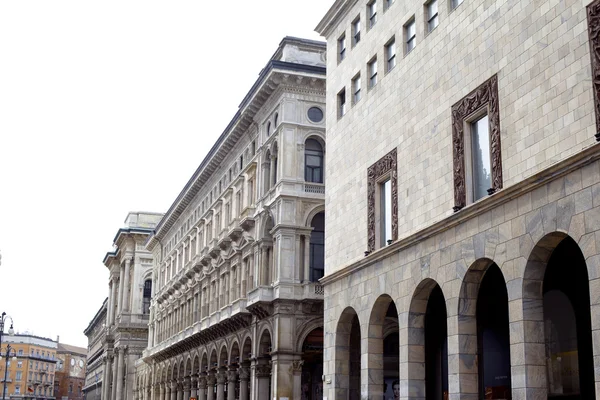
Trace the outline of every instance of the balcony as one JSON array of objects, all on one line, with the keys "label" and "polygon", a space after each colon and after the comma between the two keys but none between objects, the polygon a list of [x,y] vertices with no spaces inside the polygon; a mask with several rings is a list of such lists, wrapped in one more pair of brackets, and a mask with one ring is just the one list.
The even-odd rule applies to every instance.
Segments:
[{"label": "balcony", "polygon": [[308,194],[317,194],[322,195],[320,194],[325,194],[325,185],[320,183],[310,183],[306,182],[305,184],[304,182],[304,192]]}]

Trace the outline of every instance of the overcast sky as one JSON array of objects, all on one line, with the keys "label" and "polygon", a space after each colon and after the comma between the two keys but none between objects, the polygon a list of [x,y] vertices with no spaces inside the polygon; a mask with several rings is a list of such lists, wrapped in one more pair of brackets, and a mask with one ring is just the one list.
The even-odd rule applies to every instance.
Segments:
[{"label": "overcast sky", "polygon": [[108,270],[101,262],[129,211],[166,211],[235,113],[238,106],[285,35],[321,40],[313,30],[334,0],[129,1],[125,0],[81,1],[0,1],[0,254],[0,309],[13,317],[15,329],[53,338],[72,345],[88,346],[83,332],[107,295]]}]

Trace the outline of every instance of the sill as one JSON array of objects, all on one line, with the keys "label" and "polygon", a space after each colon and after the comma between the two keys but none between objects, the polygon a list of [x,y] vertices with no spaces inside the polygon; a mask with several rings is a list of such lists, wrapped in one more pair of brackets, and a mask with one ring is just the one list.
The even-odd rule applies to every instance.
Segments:
[{"label": "sill", "polygon": [[385,72],[385,76],[386,76],[397,67],[396,66],[395,64],[394,67],[393,67],[389,69]]},{"label": "sill", "polygon": [[404,57],[406,57],[415,50],[416,46],[415,44],[415,47],[414,47],[410,50],[406,52],[405,51]]},{"label": "sill", "polygon": [[432,29],[428,31],[425,35],[425,37],[427,37],[436,30],[439,25],[439,22],[438,25]]}]

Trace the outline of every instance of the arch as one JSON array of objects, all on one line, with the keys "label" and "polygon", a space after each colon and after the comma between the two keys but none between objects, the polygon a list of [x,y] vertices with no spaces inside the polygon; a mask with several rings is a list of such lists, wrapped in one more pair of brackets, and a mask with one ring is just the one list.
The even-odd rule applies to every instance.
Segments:
[{"label": "arch", "polygon": [[320,141],[312,137],[306,138],[304,149],[304,178],[306,182],[317,183],[324,183],[324,146]]},{"label": "arch", "polygon": [[461,384],[460,393],[470,393],[482,396],[484,392],[491,393],[488,398],[501,399],[510,396],[511,388],[510,343],[509,337],[508,294],[505,279],[500,269],[492,259],[482,258],[475,261],[465,274],[460,290],[458,302],[458,332],[461,337],[461,342],[471,343],[460,347],[458,356],[460,360],[458,371],[464,376],[463,381],[472,383],[477,382],[477,386]]},{"label": "arch", "polygon": [[313,217],[311,223],[312,231],[310,236],[309,249],[309,280],[312,282],[316,282],[324,276],[325,272],[325,211],[318,213]]},{"label": "arch", "polygon": [[241,363],[241,359],[239,343],[237,339],[237,338],[232,341],[228,358],[229,360],[229,364],[239,364]]},{"label": "arch", "polygon": [[271,121],[267,122],[266,133],[267,136],[270,136],[271,132],[271,122],[269,122]]},{"label": "arch", "polygon": [[[552,232],[541,238],[531,251],[525,267],[523,283],[523,324],[531,329],[524,329],[524,340],[525,367],[543,369],[546,373],[539,377],[540,381],[539,388],[535,388],[536,397],[543,398],[557,396],[567,399],[572,398],[595,399],[595,392],[593,350],[590,308],[590,284],[588,268],[582,250],[572,237],[562,232]],[[566,370],[578,371],[578,375],[569,373],[565,375]]]},{"label": "arch", "polygon": [[142,314],[150,314],[150,303],[152,299],[152,277],[151,275],[148,279],[144,279],[144,287],[142,291]]},{"label": "arch", "polygon": [[408,382],[404,386],[408,387],[409,397],[416,399],[439,400],[447,397],[448,393],[447,314],[445,299],[441,288],[435,280],[427,278],[419,283],[413,294],[409,308],[408,329]]},{"label": "arch", "polygon": [[339,398],[353,400],[360,400],[361,368],[361,338],[360,323],[357,312],[351,307],[347,307],[341,314],[337,324],[335,335],[335,347],[334,360],[335,372],[334,376],[336,389],[339,394]]},{"label": "arch", "polygon": [[316,393],[322,389],[323,360],[324,329],[322,325],[314,328],[307,333],[302,341],[301,350],[303,364],[301,374],[301,388],[307,388],[309,393]]},{"label": "arch", "polygon": [[276,130],[279,122],[279,116],[277,112],[274,115],[274,120],[273,118],[274,123],[273,124]]},{"label": "arch", "polygon": [[324,324],[324,320],[323,317],[318,317],[308,321],[300,330],[297,335],[297,341],[295,345],[296,351],[300,353],[302,350],[303,345],[308,335],[314,330],[318,328],[323,328]]},{"label": "arch", "polygon": [[225,341],[220,347],[219,358],[218,363],[219,367],[226,367],[229,363],[227,347],[227,343]]},{"label": "arch", "polygon": [[192,374],[197,374],[200,372],[199,357],[197,352],[194,352],[193,356],[192,367],[191,372],[192,370]]},{"label": "arch", "polygon": [[272,351],[272,336],[270,328],[266,325],[260,330],[259,339],[256,347],[257,351],[256,356],[259,357],[266,355]]},{"label": "arch", "polygon": [[200,371],[203,372],[207,371],[209,369],[209,365],[208,354],[205,348],[204,351],[202,353],[200,364]]},{"label": "arch", "polygon": [[185,377],[189,376],[193,374],[192,365],[192,361],[190,356],[188,355],[186,358],[184,365],[183,377]]},{"label": "arch", "polygon": [[371,398],[384,398],[386,391],[386,381],[393,382],[399,380],[400,374],[399,357],[400,353],[399,348],[399,334],[398,313],[394,302],[390,296],[386,294],[382,294],[376,300],[371,311],[367,333],[368,337],[367,346],[368,358],[367,365],[369,366],[368,371],[369,378],[368,382],[362,384],[361,393],[367,392]]},{"label": "arch", "polygon": [[247,334],[245,338],[243,339],[241,351],[241,357],[240,357],[242,361],[249,361],[252,357],[253,356],[252,349],[252,338],[250,334]]},{"label": "arch", "polygon": [[305,216],[305,225],[306,227],[310,227],[312,221],[315,216],[316,215],[320,213],[325,211],[325,206],[326,205],[323,204],[316,206],[309,211]]}]

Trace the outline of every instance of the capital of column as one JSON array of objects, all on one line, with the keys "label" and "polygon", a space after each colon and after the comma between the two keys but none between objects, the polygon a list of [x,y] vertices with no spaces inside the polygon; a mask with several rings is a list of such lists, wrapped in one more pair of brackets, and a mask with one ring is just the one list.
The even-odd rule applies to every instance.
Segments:
[{"label": "capital of column", "polygon": [[291,372],[295,375],[301,375],[304,362],[304,360],[294,360],[291,365],[290,368]]},{"label": "capital of column", "polygon": [[217,385],[218,384],[225,384],[227,379],[227,376],[225,372],[221,371],[216,374]]},{"label": "capital of column", "polygon": [[206,377],[206,382],[208,386],[214,386],[215,382],[216,384],[216,379],[214,373],[215,372],[209,372],[207,378]]},{"label": "capital of column", "polygon": [[198,382],[199,380],[199,376],[196,374],[192,375],[191,376],[191,384],[193,388],[197,387]]},{"label": "capital of column", "polygon": [[185,376],[183,380],[183,386],[184,390],[190,390],[191,380],[190,376]]},{"label": "capital of column", "polygon": [[238,371],[239,373],[239,379],[242,381],[248,381],[250,378],[250,372],[249,368],[245,367],[241,367]]},{"label": "capital of column", "polygon": [[261,378],[270,377],[271,375],[271,367],[268,365],[256,365],[255,369],[257,378]]},{"label": "capital of column", "polygon": [[177,389],[177,380],[175,379],[174,378],[171,382],[171,389],[172,391],[176,391]]},{"label": "capital of column", "polygon": [[202,389],[206,389],[207,385],[207,378],[204,376],[200,376],[198,380],[199,384],[199,388]]},{"label": "capital of column", "polygon": [[238,374],[236,369],[234,368],[229,368],[231,369],[227,371],[227,381],[230,382],[236,382],[237,380]]}]

